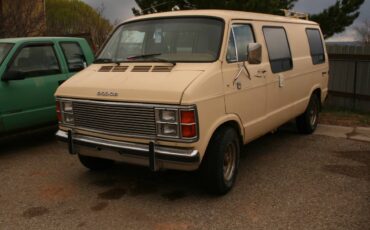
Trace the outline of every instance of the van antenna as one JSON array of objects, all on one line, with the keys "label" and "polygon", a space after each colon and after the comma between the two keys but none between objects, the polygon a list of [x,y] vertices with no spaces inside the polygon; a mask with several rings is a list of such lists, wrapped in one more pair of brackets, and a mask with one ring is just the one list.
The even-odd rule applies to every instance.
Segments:
[{"label": "van antenna", "polygon": [[309,14],[304,12],[299,12],[291,10],[285,9],[281,9],[281,11],[283,11],[286,17],[288,17],[300,19],[309,20]]}]

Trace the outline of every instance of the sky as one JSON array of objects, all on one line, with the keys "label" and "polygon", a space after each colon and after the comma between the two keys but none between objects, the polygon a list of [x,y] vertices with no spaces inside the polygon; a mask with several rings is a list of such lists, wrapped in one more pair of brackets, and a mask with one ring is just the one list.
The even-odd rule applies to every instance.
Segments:
[{"label": "sky", "polygon": [[[104,16],[112,22],[117,20],[122,21],[129,18],[133,16],[131,9],[133,7],[137,7],[135,0],[85,0],[81,0],[95,8],[100,7],[103,3],[105,8]],[[357,39],[356,33],[353,29],[353,26],[358,24],[365,19],[370,20],[370,0],[365,0],[364,4],[361,7],[360,12],[360,16],[351,27],[348,27],[345,32],[335,35],[328,40],[330,41],[353,41]],[[335,3],[337,0],[299,0],[295,5],[294,9],[298,11],[306,12],[311,13],[318,13],[329,6]]]}]

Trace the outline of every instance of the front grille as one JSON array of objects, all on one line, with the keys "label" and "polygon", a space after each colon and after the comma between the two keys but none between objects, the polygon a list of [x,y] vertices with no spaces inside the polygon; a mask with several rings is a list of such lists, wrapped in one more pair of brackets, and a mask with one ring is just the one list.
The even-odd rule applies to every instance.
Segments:
[{"label": "front grille", "polygon": [[154,108],[150,107],[145,107],[126,105],[128,104],[113,103],[89,102],[73,101],[73,107],[75,122],[75,127],[80,128],[87,129],[98,132],[109,133],[126,136],[150,137],[154,137],[156,134],[155,115]]}]

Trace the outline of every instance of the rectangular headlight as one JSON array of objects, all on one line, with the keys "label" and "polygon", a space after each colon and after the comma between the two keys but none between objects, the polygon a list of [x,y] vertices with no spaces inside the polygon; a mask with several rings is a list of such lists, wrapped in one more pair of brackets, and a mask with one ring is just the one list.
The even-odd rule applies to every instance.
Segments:
[{"label": "rectangular headlight", "polygon": [[73,112],[73,107],[72,102],[68,101],[64,101],[63,103],[62,101],[62,112],[71,113]]},{"label": "rectangular headlight", "polygon": [[176,122],[178,119],[178,110],[176,109],[157,109],[156,112],[157,120],[163,122]]},{"label": "rectangular headlight", "polygon": [[158,125],[158,134],[163,136],[176,137],[178,136],[178,127],[180,127],[176,124],[161,123],[159,124]]},{"label": "rectangular headlight", "polygon": [[69,124],[73,124],[74,122],[74,115],[72,114],[65,113],[63,114],[64,122],[64,123]]}]

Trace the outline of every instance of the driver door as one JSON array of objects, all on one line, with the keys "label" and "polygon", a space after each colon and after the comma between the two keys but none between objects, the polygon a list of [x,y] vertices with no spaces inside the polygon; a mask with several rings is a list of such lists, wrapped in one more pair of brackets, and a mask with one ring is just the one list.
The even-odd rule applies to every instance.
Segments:
[{"label": "driver door", "polygon": [[2,87],[0,94],[0,105],[1,103],[0,113],[2,117],[3,126],[1,131],[6,132],[29,127],[41,124],[52,122],[56,120],[55,109],[55,104],[54,93],[59,84],[58,82],[65,80],[66,76],[62,71],[53,43],[29,43],[20,47],[14,55],[7,68],[4,74],[8,75],[8,79],[1,81]]},{"label": "driver door", "polygon": [[266,114],[266,78],[265,74],[268,63],[250,64],[247,62],[248,54],[248,44],[256,42],[255,36],[252,25],[247,23],[238,21],[232,23],[229,33],[227,54],[226,59],[222,65],[223,75],[225,86],[225,100],[227,113],[237,114],[243,123],[245,134],[245,141],[252,140],[265,132],[264,123],[263,121]]}]

